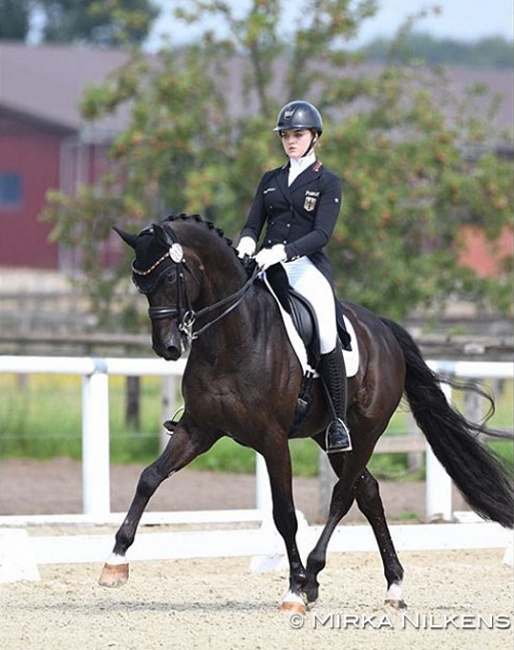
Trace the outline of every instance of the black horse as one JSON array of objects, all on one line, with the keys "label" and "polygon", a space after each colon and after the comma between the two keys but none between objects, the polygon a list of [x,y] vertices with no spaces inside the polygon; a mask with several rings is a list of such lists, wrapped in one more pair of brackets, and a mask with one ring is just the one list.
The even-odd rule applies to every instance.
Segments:
[{"label": "black horse", "polygon": [[319,594],[318,574],[325,566],[328,541],[355,499],[373,529],[382,558],[387,586],[386,602],[397,608],[405,606],[402,591],[403,570],[390,537],[377,482],[366,467],[378,440],[405,393],[418,425],[473,511],[508,528],[514,525],[514,502],[511,472],[476,438],[484,427],[469,422],[450,406],[438,384],[452,381],[430,371],[413,339],[401,326],[353,303],[343,302],[344,310],[353,325],[359,345],[360,362],[357,374],[349,382],[348,424],[352,433],[353,451],[328,456],[338,479],[333,491],[327,524],[304,566],[296,544],[297,522],[293,500],[289,437],[311,437],[324,449],[324,432],[330,417],[323,391],[315,379],[312,386],[310,406],[298,425],[297,399],[303,384],[303,371],[287,337],[276,303],[261,282],[249,277],[230,242],[213,225],[196,216],[177,215],[145,229],[137,235],[116,231],[135,252],[132,270],[134,283],[149,299],[153,350],[166,360],[176,360],[190,347],[183,383],[185,409],[160,457],[142,472],[129,512],[116,534],[114,549],[101,574],[100,585],[119,586],[129,578],[126,552],[134,540],[138,524],[148,502],[160,484],[226,435],[263,455],[271,482],[274,521],[285,543],[290,567],[289,588],[281,607],[305,612],[305,604],[314,604]]}]

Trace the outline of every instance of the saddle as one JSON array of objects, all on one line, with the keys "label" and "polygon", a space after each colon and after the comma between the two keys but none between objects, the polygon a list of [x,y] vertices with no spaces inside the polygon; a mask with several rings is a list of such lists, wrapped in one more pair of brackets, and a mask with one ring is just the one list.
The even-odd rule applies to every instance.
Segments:
[{"label": "saddle", "polygon": [[[300,294],[290,286],[286,273],[282,266],[277,264],[267,269],[266,274],[267,279],[282,307],[290,316],[297,331],[305,346],[309,363],[313,368],[317,368],[320,358],[320,332],[317,317],[310,303]],[[337,323],[339,339],[344,350],[351,350],[351,338],[344,322],[341,304],[336,300]]]}]

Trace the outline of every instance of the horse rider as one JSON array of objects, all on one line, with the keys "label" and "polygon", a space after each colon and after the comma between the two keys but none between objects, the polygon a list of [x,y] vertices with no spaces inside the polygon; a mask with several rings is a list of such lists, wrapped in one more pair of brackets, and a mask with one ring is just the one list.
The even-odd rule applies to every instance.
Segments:
[{"label": "horse rider", "polygon": [[281,138],[283,148],[289,160],[284,166],[265,172],[260,181],[237,247],[239,257],[254,256],[261,233],[266,224],[266,231],[261,249],[254,258],[258,266],[263,271],[275,264],[282,264],[292,287],[310,302],[316,314],[320,332],[320,361],[318,369],[332,408],[333,418],[326,430],[326,444],[328,453],[352,450],[352,445],[346,420],[347,386],[345,365],[337,328],[336,308],[331,265],[324,249],[331,237],[341,208],[342,186],[340,179],[316,158],[316,149],[323,131],[322,117],[316,107],[307,101],[291,101],[280,110],[274,130]]}]

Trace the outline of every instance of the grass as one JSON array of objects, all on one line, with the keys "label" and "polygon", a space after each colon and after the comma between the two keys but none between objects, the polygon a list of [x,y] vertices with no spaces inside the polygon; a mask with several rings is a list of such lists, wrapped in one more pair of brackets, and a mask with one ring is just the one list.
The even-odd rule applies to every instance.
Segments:
[{"label": "grass", "polygon": [[[81,458],[81,378],[70,375],[28,375],[0,374],[0,458],[17,457],[44,459],[61,456]],[[161,424],[161,379],[153,377],[141,378],[140,428],[125,427],[125,379],[121,377],[109,377],[110,402],[111,459],[113,463],[135,462],[143,466],[155,459],[159,452]],[[251,449],[239,446],[229,439],[222,439],[206,454],[198,458],[190,467],[197,469],[225,472],[252,473],[255,469],[255,453]],[[370,461],[370,469],[378,478],[422,478],[422,470],[413,476],[409,474],[407,454],[375,454]],[[318,472],[318,447],[312,440],[294,440],[290,444],[294,474],[300,476],[316,476]],[[513,382],[504,382],[497,396],[497,411],[491,422],[491,426],[512,428]],[[393,418],[385,435],[400,435],[408,430],[408,416],[405,409],[400,408]],[[492,442],[495,451],[512,464],[513,460],[513,444],[509,441]],[[457,406],[462,411],[462,397],[456,394]]]},{"label": "grass", "polygon": [[[82,385],[80,377],[68,375],[35,375],[26,376],[12,375],[0,375],[0,457],[22,457],[46,459],[58,456],[80,458],[82,453],[81,432],[82,427],[81,400]],[[142,382],[141,425],[139,430],[124,425],[124,378],[112,376],[109,380],[110,409],[111,455],[113,462],[119,463],[135,461],[148,462],[158,454],[159,448],[161,384],[157,378],[145,378]]]}]

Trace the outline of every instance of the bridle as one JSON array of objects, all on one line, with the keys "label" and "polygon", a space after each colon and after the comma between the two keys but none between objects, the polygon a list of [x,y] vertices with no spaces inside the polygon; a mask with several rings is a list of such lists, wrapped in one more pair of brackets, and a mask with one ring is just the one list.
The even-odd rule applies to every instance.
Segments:
[{"label": "bridle", "polygon": [[[163,255],[147,269],[143,271],[135,267],[135,259],[132,263],[132,280],[140,292],[147,294],[153,293],[162,276],[166,273],[166,268],[162,271],[155,285],[149,290],[143,290],[137,280],[138,276],[148,276],[162,264],[171,262],[177,270],[176,277],[176,286],[177,304],[173,306],[149,307],[148,312],[151,322],[166,319],[178,319],[178,328],[187,338],[190,343],[196,339],[210,327],[225,317],[239,306],[258,275],[259,271],[257,266],[248,279],[240,289],[220,300],[198,311],[193,310],[188,293],[185,277],[186,270],[200,287],[200,282],[193,272],[184,256],[181,244],[174,240],[172,233],[167,229],[163,229],[166,237],[166,243],[169,247],[167,252]],[[220,314],[198,329],[193,329],[196,321],[223,307],[227,307]]]}]

